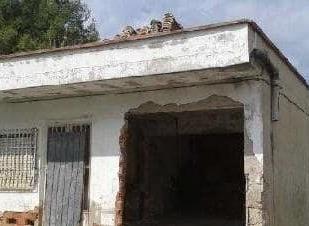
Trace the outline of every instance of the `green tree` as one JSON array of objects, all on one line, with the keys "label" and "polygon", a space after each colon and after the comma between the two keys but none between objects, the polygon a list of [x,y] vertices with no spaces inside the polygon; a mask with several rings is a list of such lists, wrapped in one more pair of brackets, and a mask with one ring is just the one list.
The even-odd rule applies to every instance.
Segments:
[{"label": "green tree", "polygon": [[86,5],[77,0],[0,0],[0,54],[7,54],[20,51],[34,50],[44,48],[55,48],[91,42],[95,41],[99,39],[99,34],[91,17],[90,11]]}]

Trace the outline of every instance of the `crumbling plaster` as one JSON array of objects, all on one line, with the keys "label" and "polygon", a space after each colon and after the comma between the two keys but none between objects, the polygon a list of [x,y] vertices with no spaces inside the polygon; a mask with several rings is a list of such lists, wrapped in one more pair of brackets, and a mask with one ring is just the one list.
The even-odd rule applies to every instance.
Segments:
[{"label": "crumbling plaster", "polygon": [[[228,27],[193,31],[134,41],[117,43],[86,49],[79,49],[60,52],[55,52],[4,59],[0,63],[0,99],[16,97],[23,98],[28,95],[55,96],[64,96],[70,94],[79,96],[91,93],[97,90],[103,91],[112,88],[116,84],[96,84],[97,81],[112,79],[124,79],[130,77],[135,77],[180,72],[199,70],[210,68],[221,68],[248,63],[249,62],[248,39],[248,24],[235,24]],[[163,78],[161,77],[157,80],[151,80],[151,86],[159,85]],[[131,83],[125,84],[127,88],[135,88],[139,86]],[[35,93],[31,93],[31,90],[40,87],[40,89],[35,89]],[[19,95],[19,93],[21,88],[25,88]],[[73,84],[69,86],[62,87],[66,84]]]},{"label": "crumbling plaster", "polygon": [[[308,200],[309,194],[308,190],[309,182],[309,178],[307,173],[309,168],[308,142],[309,124],[308,126],[309,110],[309,104],[308,100],[309,96],[308,88],[299,77],[278,55],[256,32],[251,29],[249,31],[249,49],[262,49],[266,51],[270,60],[277,70],[279,75],[279,81],[280,91],[278,96],[279,110],[279,120],[271,122],[264,117],[264,126],[265,130],[264,137],[264,145],[271,144],[271,147],[264,146],[264,160],[268,166],[273,166],[264,170],[264,177],[266,177],[266,181],[272,181],[272,184],[265,183],[265,186],[270,186],[268,190],[272,187],[272,192],[266,195],[272,197],[273,203],[264,203],[272,210],[271,214],[270,225],[280,226],[301,225],[307,225],[309,218],[308,214],[309,208],[309,204]],[[264,93],[264,103],[270,97],[270,87],[265,84]],[[269,114],[270,107],[266,105],[264,108],[264,115]]]},{"label": "crumbling plaster", "polygon": [[[251,169],[258,175],[248,174],[253,176],[251,182],[260,182],[263,170],[263,120],[261,92],[262,87],[260,82],[254,81],[239,82],[238,83],[201,86],[160,90],[137,93],[108,95],[78,98],[74,98],[13,104],[5,103],[0,104],[0,126],[3,128],[10,127],[38,127],[42,133],[49,123],[57,121],[63,122],[75,120],[84,120],[92,122],[91,153],[90,200],[92,208],[89,213],[90,219],[90,223],[95,223],[103,225],[114,225],[114,217],[115,200],[118,190],[119,141],[120,130],[124,124],[125,113],[145,103],[150,101],[163,106],[167,104],[173,104],[180,105],[192,103],[204,100],[213,95],[228,97],[244,105],[245,121],[245,127],[247,134],[247,149],[251,153],[250,161],[254,161],[259,171],[250,167],[246,169],[249,174]],[[39,204],[39,193],[28,194],[16,193],[11,196],[7,196],[7,194],[0,193],[0,199],[5,201],[0,203],[0,211],[7,210],[8,206],[3,203],[11,202],[10,208],[22,210],[25,208],[19,204],[22,198],[32,196],[31,201],[27,202],[27,208],[31,209]],[[44,142],[42,142],[39,150],[42,158],[46,152]],[[261,202],[260,197],[256,198],[254,206],[260,207]],[[254,216],[260,216],[258,213]],[[261,185],[258,189],[262,189]]]},{"label": "crumbling plaster", "polygon": [[[91,173],[90,190],[91,208],[89,214],[85,213],[90,224],[114,225],[114,203],[118,188],[119,140],[120,131],[124,123],[125,114],[130,110],[143,106],[150,111],[174,110],[179,111],[184,110],[183,106],[198,103],[203,107],[203,101],[212,96],[227,97],[244,105],[245,121],[245,171],[247,178],[247,225],[285,225],[281,222],[306,222],[305,215],[301,215],[302,211],[293,211],[290,215],[286,213],[286,206],[294,204],[293,194],[300,193],[306,198],[309,194],[295,186],[307,188],[309,179],[301,173],[309,167],[305,162],[292,170],[295,179],[299,173],[300,179],[292,182],[280,179],[283,171],[289,173],[290,167],[285,168],[279,167],[290,158],[284,135],[290,136],[290,143],[306,143],[305,132],[298,138],[282,131],[287,129],[293,131],[292,115],[299,115],[296,124],[300,127],[304,126],[309,114],[308,90],[291,69],[250,25],[245,23],[210,29],[175,34],[159,37],[120,43],[116,43],[83,49],[79,49],[10,58],[0,61],[0,128],[37,126],[40,130],[40,152],[43,167],[46,145],[45,136],[47,125],[56,122],[86,121],[92,123]],[[271,121],[271,76],[251,59],[249,55],[255,49],[266,50],[270,60],[279,72],[279,121]],[[15,193],[0,193],[0,199],[5,201],[0,204],[0,212],[4,210],[29,210],[40,204],[44,182],[41,177],[40,186],[32,193],[19,194],[18,199]],[[94,96],[12,104],[1,102],[12,98],[18,100],[81,96],[98,95]],[[306,148],[300,145],[296,148],[301,153],[292,164],[307,160]],[[276,192],[280,186],[289,186],[291,190]],[[308,204],[303,202],[302,209],[308,210]],[[151,102],[160,108],[145,104]],[[289,199],[282,200],[283,195],[288,195]],[[45,174],[42,166],[40,173]],[[288,220],[281,216],[290,216]]]},{"label": "crumbling plaster", "polygon": [[[246,146],[247,153],[245,171],[248,175],[248,189],[264,192],[246,192],[255,198],[247,199],[249,208],[247,215],[248,225],[262,225],[261,207],[265,208],[264,215],[265,225],[277,226],[304,225],[309,221],[307,213],[309,209],[308,195],[309,177],[305,174],[309,168],[308,142],[307,135],[309,109],[308,98],[308,90],[297,74],[260,33],[246,22],[227,26],[192,31],[132,41],[99,45],[90,48],[72,49],[20,56],[15,58],[0,59],[0,128],[38,127],[40,131],[39,153],[41,157],[41,175],[44,174],[44,157],[46,153],[46,129],[49,124],[56,122],[86,121],[92,123],[91,174],[90,190],[91,208],[88,215],[90,223],[113,225],[115,196],[118,190],[119,137],[124,121],[125,113],[151,101],[160,106],[171,105],[175,107],[201,101],[213,95],[228,97],[243,104],[245,112]],[[270,60],[279,72],[279,121],[271,121],[271,104],[270,75],[261,73],[259,78],[256,71],[250,71],[248,65],[254,65],[248,55],[255,49],[266,50]],[[41,176],[40,186],[32,193],[0,193],[0,212],[6,210],[24,211],[33,209],[40,204],[44,182]],[[12,104],[3,102],[10,100],[33,100],[104,94],[111,90],[118,90],[120,94],[110,94],[106,95]],[[241,81],[242,75],[251,75],[262,81]],[[223,81],[223,76],[229,75],[230,81]],[[234,82],[229,84],[217,84],[221,82]],[[204,85],[206,80],[213,85]],[[175,88],[188,85],[192,87]],[[241,70],[241,65],[247,65]]]}]

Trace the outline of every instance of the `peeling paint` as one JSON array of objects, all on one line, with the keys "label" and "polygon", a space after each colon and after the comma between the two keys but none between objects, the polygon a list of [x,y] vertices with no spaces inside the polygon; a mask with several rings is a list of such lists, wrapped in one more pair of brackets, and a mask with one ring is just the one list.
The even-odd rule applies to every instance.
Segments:
[{"label": "peeling paint", "polygon": [[[91,50],[81,52],[73,54],[56,53],[47,57],[45,56],[34,56],[26,59],[20,58],[11,62],[0,62],[0,90],[33,89],[34,87],[47,86],[55,86],[75,83],[88,82],[93,82],[110,79],[121,79],[131,77],[173,73],[214,68],[221,68],[240,64],[249,63],[248,42],[247,35],[248,25],[244,24],[234,25],[234,30],[218,29],[214,32],[204,31],[200,31],[196,34],[185,33],[180,35],[161,37],[159,41],[155,39],[151,39],[141,40],[137,43],[129,45],[125,44],[120,48],[115,48],[111,46],[100,48],[95,51]],[[183,51],[188,48],[191,51]],[[129,86],[133,86],[129,80]],[[39,94],[38,90],[35,94]]]},{"label": "peeling paint", "polygon": [[[262,153],[257,151],[261,146],[258,142],[263,142],[263,139],[254,136],[259,136],[264,133],[262,131],[255,133],[251,130],[260,130],[264,128],[257,125],[261,122],[260,105],[260,93],[258,87],[258,82],[252,81],[248,82],[241,82],[237,85],[228,83],[200,86],[186,87],[170,89],[150,91],[139,93],[118,94],[46,101],[10,104],[0,103],[0,109],[6,109],[0,112],[0,125],[2,128],[19,127],[37,127],[42,132],[45,125],[53,121],[65,121],[75,119],[83,119],[87,114],[87,120],[92,121],[90,194],[90,201],[95,203],[85,215],[90,217],[90,222],[93,218],[94,223],[111,226],[114,225],[115,215],[115,203],[117,194],[119,187],[118,172],[119,162],[119,138],[121,127],[123,126],[125,115],[131,109],[149,111],[162,111],[166,109],[170,111],[187,111],[198,110],[206,107],[211,108],[222,107],[238,107],[244,104],[245,108],[246,131],[247,129],[250,140],[250,153]],[[39,201],[39,193],[23,193],[6,194],[0,193],[0,211],[5,210],[24,211],[38,205]],[[43,151],[45,147],[43,141],[40,145],[40,150]]]}]

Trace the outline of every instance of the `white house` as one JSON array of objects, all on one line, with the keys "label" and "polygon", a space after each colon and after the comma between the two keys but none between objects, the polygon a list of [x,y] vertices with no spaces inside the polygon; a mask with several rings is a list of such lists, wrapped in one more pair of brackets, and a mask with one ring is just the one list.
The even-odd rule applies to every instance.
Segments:
[{"label": "white house", "polygon": [[[0,61],[0,209],[3,225],[17,225],[20,218],[30,218],[23,224],[51,226],[83,226],[172,225],[303,226],[309,223],[309,151],[309,97],[308,86],[304,79],[253,21],[242,20],[182,30],[137,36],[73,47],[3,56]],[[34,221],[28,216],[36,212]]]}]

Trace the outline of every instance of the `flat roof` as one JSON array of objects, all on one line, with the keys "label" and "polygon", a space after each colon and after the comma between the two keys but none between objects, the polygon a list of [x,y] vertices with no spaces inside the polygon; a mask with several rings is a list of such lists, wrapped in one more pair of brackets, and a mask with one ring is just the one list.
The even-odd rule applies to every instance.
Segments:
[{"label": "flat roof", "polygon": [[134,41],[149,39],[177,34],[194,32],[195,31],[211,30],[212,29],[225,27],[235,25],[244,24],[248,24],[254,31],[258,33],[267,44],[271,48],[275,51],[278,56],[283,60],[292,72],[295,73],[299,80],[309,89],[309,86],[306,80],[292,64],[289,60],[281,51],[271,40],[260,27],[257,23],[252,20],[246,19],[217,23],[183,29],[174,31],[166,32],[160,32],[152,34],[140,35],[135,35],[125,39],[118,38],[116,39],[107,39],[95,42],[84,44],[65,47],[60,48],[46,49],[25,52],[21,52],[7,55],[0,55],[0,61],[2,60],[18,58],[22,57],[26,57],[51,53],[70,51],[93,48],[123,43],[128,43]]}]

